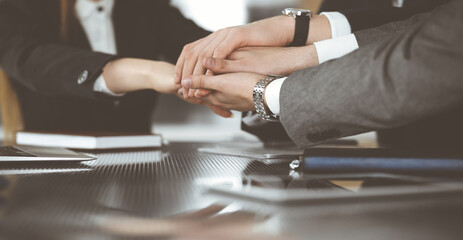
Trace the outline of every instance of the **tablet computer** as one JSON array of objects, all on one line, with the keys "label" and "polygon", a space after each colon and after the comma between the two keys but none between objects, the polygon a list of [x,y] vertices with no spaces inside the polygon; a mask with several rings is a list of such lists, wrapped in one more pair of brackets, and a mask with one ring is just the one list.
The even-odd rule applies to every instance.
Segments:
[{"label": "tablet computer", "polygon": [[206,194],[225,199],[234,201],[238,200],[242,201],[284,206],[292,206],[310,204],[326,204],[350,201],[375,200],[388,201],[392,199],[421,198],[431,194],[441,194],[452,193],[456,191],[463,192],[462,184],[447,182],[441,179],[426,178],[413,176],[391,174],[373,173],[366,174],[349,174],[317,175],[313,174],[308,176],[295,177],[287,176],[244,176],[241,183],[227,184],[216,183],[203,185]]}]

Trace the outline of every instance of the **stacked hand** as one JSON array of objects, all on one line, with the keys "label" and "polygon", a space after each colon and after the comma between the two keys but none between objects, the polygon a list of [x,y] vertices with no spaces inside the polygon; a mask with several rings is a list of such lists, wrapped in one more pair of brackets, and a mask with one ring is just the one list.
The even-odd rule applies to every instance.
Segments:
[{"label": "stacked hand", "polygon": [[[246,25],[228,28],[218,31],[185,47],[175,67],[169,63],[147,60],[126,58],[115,60],[106,65],[103,70],[103,76],[109,89],[115,93],[122,93],[146,89],[152,89],[162,93],[176,93],[190,103],[206,105],[219,115],[225,117],[232,117],[231,110],[247,111],[254,110],[253,101],[253,89],[256,83],[266,75],[277,75],[286,76],[300,69],[318,65],[318,58],[315,47],[310,43],[332,37],[327,17],[315,15],[312,19],[310,26],[311,30],[308,37],[307,46],[301,47],[285,47],[293,40],[295,20],[291,17],[283,16],[274,17]],[[175,72],[175,80],[171,79]]]},{"label": "stacked hand", "polygon": [[245,111],[254,110],[253,101],[253,89],[256,83],[266,75],[274,75],[285,76],[301,69],[318,65],[318,58],[315,47],[311,43],[331,37],[328,19],[323,16],[315,16],[311,22],[311,29],[319,29],[319,31],[311,31],[306,47],[284,47],[291,43],[294,33],[294,19],[286,16],[280,16],[241,26],[223,29],[216,32],[185,47],[177,63],[175,71],[176,72],[175,83],[181,83],[183,88],[177,92],[190,102],[198,101],[223,109]]}]

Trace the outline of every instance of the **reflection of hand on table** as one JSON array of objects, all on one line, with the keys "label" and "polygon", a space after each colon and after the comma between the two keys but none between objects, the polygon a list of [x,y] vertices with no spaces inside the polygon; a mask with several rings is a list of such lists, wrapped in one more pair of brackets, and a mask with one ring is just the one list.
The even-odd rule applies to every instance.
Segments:
[{"label": "reflection of hand on table", "polygon": [[227,239],[253,240],[266,239],[275,240],[284,238],[256,233],[254,231],[255,226],[261,223],[256,218],[256,214],[245,212],[236,212],[224,214],[219,214],[225,207],[214,205],[209,207],[195,212],[179,215],[164,219],[147,219],[141,218],[116,216],[107,218],[99,222],[100,226],[105,232],[120,236],[129,237],[168,237],[184,239],[199,239],[203,240],[214,239],[229,240]]}]

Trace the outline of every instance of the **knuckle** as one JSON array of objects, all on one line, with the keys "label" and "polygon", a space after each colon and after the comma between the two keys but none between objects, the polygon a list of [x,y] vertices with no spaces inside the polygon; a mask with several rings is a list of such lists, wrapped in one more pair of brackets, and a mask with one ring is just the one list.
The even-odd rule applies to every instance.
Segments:
[{"label": "knuckle", "polygon": [[221,70],[225,70],[228,69],[229,65],[229,63],[224,59],[218,59],[219,64],[218,65]]},{"label": "knuckle", "polygon": [[217,57],[225,57],[227,56],[223,56],[226,54],[224,49],[222,48],[224,47],[220,47],[218,48],[217,48],[214,55]]},{"label": "knuckle", "polygon": [[198,81],[199,83],[199,87],[200,89],[204,89],[206,84],[205,78],[201,77],[202,76],[197,76]]},{"label": "knuckle", "polygon": [[240,28],[234,28],[231,32],[230,34],[235,38],[240,38],[244,34],[242,29]]},{"label": "knuckle", "polygon": [[189,52],[192,48],[192,44],[190,44],[192,43],[188,44],[183,47],[183,51],[185,52]]}]

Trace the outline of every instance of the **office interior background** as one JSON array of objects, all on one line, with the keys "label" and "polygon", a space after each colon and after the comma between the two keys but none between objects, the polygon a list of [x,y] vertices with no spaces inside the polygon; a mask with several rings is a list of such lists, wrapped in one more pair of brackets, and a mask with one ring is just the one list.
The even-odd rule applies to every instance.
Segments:
[{"label": "office interior background", "polygon": [[[235,118],[231,119],[225,119],[215,115],[207,108],[203,106],[189,104],[175,96],[171,96],[163,95],[160,99],[153,117],[153,130],[154,132],[163,134],[166,139],[177,141],[204,141],[219,140],[242,139],[254,139],[254,137],[244,133],[240,129],[240,113],[235,113]],[[230,26],[239,25],[265,18],[281,14],[281,10],[286,7],[299,7],[316,10],[323,0],[171,0],[171,4],[179,8],[185,16],[193,20],[199,25],[208,30],[213,31]],[[0,131],[0,140],[4,132]]]}]

